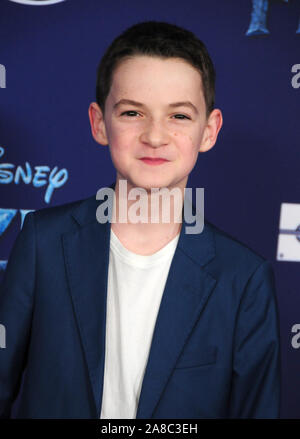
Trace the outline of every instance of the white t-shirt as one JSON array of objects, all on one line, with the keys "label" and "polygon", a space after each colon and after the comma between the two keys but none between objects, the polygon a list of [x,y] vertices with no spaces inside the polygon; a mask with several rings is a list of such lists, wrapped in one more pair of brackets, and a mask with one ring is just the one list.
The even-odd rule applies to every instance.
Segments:
[{"label": "white t-shirt", "polygon": [[106,336],[104,382],[100,419],[135,419],[143,380],[149,353],[156,320],[169,270],[179,237],[180,233],[160,250],[153,254],[145,256],[136,254],[126,249],[111,228],[106,319]]}]

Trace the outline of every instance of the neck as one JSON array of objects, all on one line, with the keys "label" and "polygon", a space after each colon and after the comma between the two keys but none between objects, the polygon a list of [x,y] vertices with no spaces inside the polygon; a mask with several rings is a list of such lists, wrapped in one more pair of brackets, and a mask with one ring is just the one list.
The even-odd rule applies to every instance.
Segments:
[{"label": "neck", "polygon": [[123,179],[120,185],[118,180],[115,187],[115,200],[113,208],[113,219],[111,227],[122,243],[129,249],[141,254],[150,254],[158,250],[163,247],[180,233],[182,225],[182,211],[184,196],[184,189],[177,187],[175,191],[164,188],[153,190],[144,190],[140,188],[130,188]]}]

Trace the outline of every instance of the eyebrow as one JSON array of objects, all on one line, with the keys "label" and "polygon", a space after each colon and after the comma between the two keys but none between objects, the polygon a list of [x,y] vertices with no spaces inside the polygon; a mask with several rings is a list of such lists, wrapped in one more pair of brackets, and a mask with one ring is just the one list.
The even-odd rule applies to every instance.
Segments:
[{"label": "eyebrow", "polygon": [[[141,103],[133,100],[127,99],[121,99],[113,105],[113,110],[114,110],[120,106],[120,105],[125,104],[133,105],[137,107],[143,108],[145,107],[144,104]],[[198,110],[194,104],[193,104],[189,101],[180,101],[182,102],[177,102],[169,104],[169,107],[173,108],[185,106],[185,107],[189,107],[191,109],[197,114],[198,114]]]}]

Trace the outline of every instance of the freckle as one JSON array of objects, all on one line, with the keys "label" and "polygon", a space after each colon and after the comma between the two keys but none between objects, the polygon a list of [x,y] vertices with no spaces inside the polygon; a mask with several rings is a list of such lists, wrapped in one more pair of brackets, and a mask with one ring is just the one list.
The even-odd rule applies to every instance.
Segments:
[{"label": "freckle", "polygon": [[178,133],[174,132],[174,136],[177,136],[177,134]]}]

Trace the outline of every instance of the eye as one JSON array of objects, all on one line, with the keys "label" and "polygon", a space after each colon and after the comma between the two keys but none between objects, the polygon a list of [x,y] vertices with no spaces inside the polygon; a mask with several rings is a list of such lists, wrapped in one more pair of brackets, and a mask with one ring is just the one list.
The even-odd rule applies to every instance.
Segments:
[{"label": "eye", "polygon": [[190,120],[190,117],[188,117],[182,114],[178,114],[174,115],[174,117],[179,116],[179,119],[184,120],[182,119],[186,119]]},{"label": "eye", "polygon": [[[134,117],[140,114],[136,111],[132,110],[128,110],[121,113],[120,116],[124,116],[125,115],[130,117]],[[185,115],[181,114],[178,114],[174,115],[174,117],[180,120],[185,120],[183,119],[191,120],[191,118]]]},{"label": "eye", "polygon": [[[121,116],[126,115],[128,115],[130,117],[134,116],[138,114],[136,111],[132,110],[128,110],[128,111],[123,112],[122,111]],[[131,114],[130,116],[129,113],[131,113]],[[133,113],[135,114],[132,115],[132,113]]]}]

